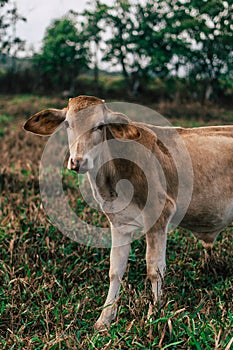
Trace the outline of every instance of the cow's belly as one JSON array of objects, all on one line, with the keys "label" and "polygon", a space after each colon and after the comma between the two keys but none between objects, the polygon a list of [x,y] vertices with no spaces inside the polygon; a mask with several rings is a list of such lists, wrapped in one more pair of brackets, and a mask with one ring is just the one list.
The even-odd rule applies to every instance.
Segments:
[{"label": "cow's belly", "polygon": [[221,200],[213,202],[206,202],[205,205],[199,205],[199,207],[192,206],[192,203],[186,214],[181,222],[179,226],[198,233],[209,233],[221,231],[225,227],[229,225],[233,220],[233,201],[224,202]]},{"label": "cow's belly", "polygon": [[233,139],[228,137],[210,137],[205,139],[198,138],[188,145],[189,150],[193,164],[193,189],[190,204],[180,224],[183,227],[195,232],[213,232],[220,231],[226,226],[230,224],[233,220]]}]

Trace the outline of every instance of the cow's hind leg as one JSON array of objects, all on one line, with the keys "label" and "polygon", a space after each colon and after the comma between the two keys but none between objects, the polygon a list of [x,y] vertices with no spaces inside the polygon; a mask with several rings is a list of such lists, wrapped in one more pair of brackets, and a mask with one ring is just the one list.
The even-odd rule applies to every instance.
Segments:
[{"label": "cow's hind leg", "polygon": [[206,237],[203,237],[202,240],[202,244],[203,248],[208,249],[212,249],[214,245],[216,239],[219,233],[219,231],[217,232],[215,232],[211,234],[206,235]]},{"label": "cow's hind leg", "polygon": [[161,293],[161,288],[164,274],[166,266],[166,249],[167,233],[165,228],[161,229],[155,231],[151,229],[148,232],[146,236],[147,245],[146,252],[147,274],[147,278],[150,280],[151,284],[154,302],[155,303],[157,302],[159,297]]},{"label": "cow's hind leg", "polygon": [[209,250],[213,248],[215,241],[219,233],[219,231],[211,233],[198,233],[194,232],[194,236],[202,241],[202,245],[205,249]]},{"label": "cow's hind leg", "polygon": [[207,260],[208,261],[211,256],[212,252],[212,249],[214,245],[216,239],[219,233],[219,231],[211,233],[194,233],[194,235],[196,238],[201,240],[203,248],[204,248],[204,252],[205,260]]}]

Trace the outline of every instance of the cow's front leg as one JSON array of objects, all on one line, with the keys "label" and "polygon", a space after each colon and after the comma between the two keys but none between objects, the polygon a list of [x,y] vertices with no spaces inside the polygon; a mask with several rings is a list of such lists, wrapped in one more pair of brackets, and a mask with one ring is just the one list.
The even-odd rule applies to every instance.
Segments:
[{"label": "cow's front leg", "polygon": [[119,233],[116,229],[112,228],[112,246],[110,256],[110,268],[109,272],[110,284],[108,293],[107,298],[104,304],[102,312],[100,316],[95,325],[95,329],[100,329],[108,327],[113,319],[115,318],[117,310],[117,299],[119,294],[121,283],[122,278],[127,266],[128,256],[129,256],[131,236],[129,235],[123,235]]}]

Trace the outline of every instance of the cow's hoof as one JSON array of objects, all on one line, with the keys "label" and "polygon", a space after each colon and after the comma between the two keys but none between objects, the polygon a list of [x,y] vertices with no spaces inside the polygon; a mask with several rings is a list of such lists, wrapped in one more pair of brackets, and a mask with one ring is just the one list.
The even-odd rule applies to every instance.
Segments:
[{"label": "cow's hoof", "polygon": [[212,249],[214,245],[214,242],[206,242],[202,241],[202,244],[203,248],[210,252]]},{"label": "cow's hoof", "polygon": [[109,324],[107,324],[100,320],[97,320],[97,321],[94,326],[95,330],[101,332],[103,332],[108,331],[109,327]]}]

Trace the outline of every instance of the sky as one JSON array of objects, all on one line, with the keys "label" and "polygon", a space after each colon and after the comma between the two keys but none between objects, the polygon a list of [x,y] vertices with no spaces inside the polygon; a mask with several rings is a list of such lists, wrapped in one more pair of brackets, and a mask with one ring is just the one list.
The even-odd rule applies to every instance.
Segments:
[{"label": "sky", "polygon": [[82,11],[86,6],[87,0],[15,0],[20,14],[27,18],[27,22],[18,23],[17,28],[17,33],[19,37],[27,42],[27,46],[33,45],[36,50],[40,48],[42,40],[44,36],[46,28],[47,28],[53,19],[62,17],[65,14],[70,10],[78,11]]}]

